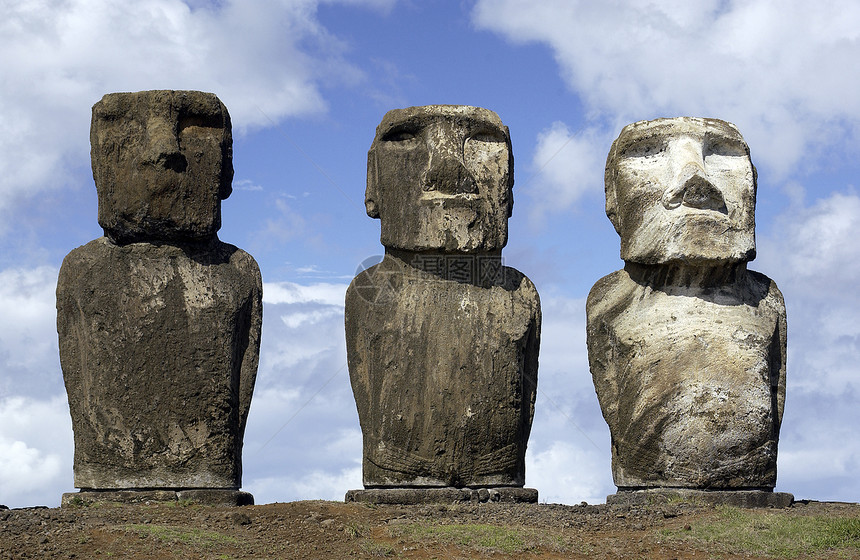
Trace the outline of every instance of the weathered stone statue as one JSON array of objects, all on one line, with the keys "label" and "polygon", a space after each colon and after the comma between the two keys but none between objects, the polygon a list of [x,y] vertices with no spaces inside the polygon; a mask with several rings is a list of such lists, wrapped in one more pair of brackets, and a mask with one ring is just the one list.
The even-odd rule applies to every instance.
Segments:
[{"label": "weathered stone statue", "polygon": [[[72,251],[62,263],[57,290],[59,349],[72,419],[75,443],[75,486],[85,491],[152,490],[146,499],[175,499],[179,489],[184,499],[245,504],[251,495],[237,491],[241,484],[242,440],[258,364],[261,321],[261,278],[257,264],[249,254],[217,239],[221,223],[220,202],[230,195],[233,172],[231,124],[227,110],[215,95],[193,91],[149,91],[106,95],[92,109],[91,158],[99,205],[98,220],[106,235]],[[139,499],[140,494],[115,492],[110,499]],[[83,495],[66,494],[64,501]]]},{"label": "weathered stone statue", "polygon": [[411,502],[459,499],[537,500],[537,491],[523,488],[525,451],[532,421],[536,387],[541,316],[538,294],[530,280],[517,270],[502,265],[501,252],[507,241],[507,222],[512,210],[513,161],[508,130],[493,111],[467,106],[428,106],[389,111],[383,118],[368,154],[367,215],[381,220],[381,241],[385,248],[384,261],[356,276],[347,292],[345,314],[349,370],[364,440],[363,491],[349,491],[347,500]]},{"label": "weathered stone statue", "polygon": [[785,394],[786,318],[783,298],[774,281],[746,267],[755,256],[754,216],[757,173],[750,160],[749,148],[734,125],[716,119],[676,118],[633,123],[624,128],[611,147],[605,170],[606,212],[620,236],[624,268],[596,282],[587,300],[587,335],[590,366],[600,405],[611,432],[613,476],[619,491],[615,499],[630,499],[629,490],[666,489],[758,491],[720,496],[745,505],[780,504],[792,496],[768,494],[776,484],[777,444]]}]

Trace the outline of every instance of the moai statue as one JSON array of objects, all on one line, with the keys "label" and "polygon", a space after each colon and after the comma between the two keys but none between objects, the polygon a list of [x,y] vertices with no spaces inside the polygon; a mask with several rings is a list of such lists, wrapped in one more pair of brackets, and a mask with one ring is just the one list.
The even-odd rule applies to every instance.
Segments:
[{"label": "moai statue", "polygon": [[345,321],[349,370],[363,435],[363,491],[349,491],[347,500],[410,502],[465,499],[537,501],[537,490],[524,488],[524,460],[535,402],[541,314],[538,294],[532,282],[519,271],[502,265],[501,252],[507,241],[507,222],[512,210],[513,160],[508,130],[495,113],[478,107],[436,105],[390,111],[384,116],[368,154],[367,215],[380,219],[384,260],[356,276],[346,293]]},{"label": "moai statue", "polygon": [[590,367],[602,411],[611,431],[613,476],[619,491],[610,501],[638,499],[630,491],[684,489],[728,492],[706,493],[711,498],[746,505],[790,504],[791,494],[772,493],[776,480],[777,443],[785,396],[786,316],[783,298],[775,283],[763,274],[747,270],[747,262],[755,257],[754,218],[757,175],[744,140],[734,125],[717,119],[675,118],[639,122],[626,126],[610,148],[605,171],[606,213],[620,236],[624,268],[601,279],[593,286],[587,301],[587,336]]},{"label": "moai statue", "polygon": [[[62,263],[57,290],[59,349],[72,420],[75,445],[74,469],[75,486],[89,493],[84,500],[112,491],[110,500],[139,500],[142,491],[150,491],[146,499],[184,499],[222,503],[249,503],[251,495],[240,491],[243,436],[257,370],[262,315],[260,270],[253,258],[242,250],[218,240],[221,201],[230,195],[233,172],[231,122],[226,108],[214,94],[192,91],[148,91],[107,94],[93,108],[91,131],[92,170],[98,194],[98,220],[106,235],[72,251]],[[64,501],[81,498],[82,494],[65,494]]]}]

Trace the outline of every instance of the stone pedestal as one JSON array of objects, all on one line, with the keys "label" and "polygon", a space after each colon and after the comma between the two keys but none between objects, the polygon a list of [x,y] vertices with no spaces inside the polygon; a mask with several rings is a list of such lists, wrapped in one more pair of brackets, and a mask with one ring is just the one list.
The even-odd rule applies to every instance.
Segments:
[{"label": "stone pedestal", "polygon": [[493,502],[516,503],[538,503],[538,493],[537,489],[516,487],[482,488],[475,489],[447,487],[448,488],[399,488],[352,490],[348,491],[345,498],[345,502],[358,502],[378,504],[412,505],[434,503],[461,503],[465,502],[480,503]]},{"label": "stone pedestal", "polygon": [[657,488],[644,490],[623,491],[607,496],[607,505],[649,505],[682,501],[695,504],[718,505],[727,505],[746,508],[782,508],[789,507],[794,501],[794,496],[790,493],[755,490],[713,490],[715,491],[684,489]]},{"label": "stone pedestal", "polygon": [[63,493],[61,507],[78,507],[101,503],[144,504],[149,503],[162,503],[182,501],[200,505],[221,506],[241,506],[254,504],[254,498],[250,493],[231,489],[190,489],[186,490],[131,490],[83,491],[72,493]]}]

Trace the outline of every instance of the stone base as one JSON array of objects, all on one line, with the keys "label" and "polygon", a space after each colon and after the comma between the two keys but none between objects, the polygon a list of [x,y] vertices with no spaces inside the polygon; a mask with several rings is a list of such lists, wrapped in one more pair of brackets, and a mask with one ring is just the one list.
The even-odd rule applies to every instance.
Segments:
[{"label": "stone base", "polygon": [[647,505],[681,501],[711,505],[728,505],[745,508],[783,508],[788,507],[794,502],[794,496],[790,493],[755,490],[704,490],[665,488],[623,491],[607,496],[607,505]]},{"label": "stone base", "polygon": [[85,490],[75,493],[63,493],[60,507],[88,506],[94,503],[114,502],[127,504],[186,501],[194,504],[218,506],[235,506],[254,505],[254,499],[252,494],[238,490],[220,489],[190,489],[186,490]]},{"label": "stone base", "polygon": [[402,505],[440,503],[484,502],[533,503],[538,502],[538,493],[537,489],[514,487],[480,488],[480,489],[445,487],[443,488],[399,488],[377,489],[349,490],[345,497],[345,502],[360,502],[378,504],[395,504]]}]

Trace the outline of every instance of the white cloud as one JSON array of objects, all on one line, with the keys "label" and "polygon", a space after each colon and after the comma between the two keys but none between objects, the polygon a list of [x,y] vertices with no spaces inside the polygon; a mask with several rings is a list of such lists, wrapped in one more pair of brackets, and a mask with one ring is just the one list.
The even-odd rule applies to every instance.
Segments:
[{"label": "white cloud", "polygon": [[[3,86],[0,97],[0,205],[10,205],[16,197],[29,196],[42,189],[63,187],[70,176],[67,167],[87,169],[90,108],[104,93],[150,89],[195,89],[215,92],[229,108],[236,130],[270,125],[287,116],[322,112],[326,107],[318,86],[321,81],[352,83],[363,78],[359,70],[344,60],[344,45],[317,21],[315,0],[245,1],[230,0],[193,7],[179,0],[146,0],[126,4],[101,0],[47,1],[43,2],[3,2],[0,29],[3,54],[0,63]],[[346,0],[383,11],[389,9],[393,0]]]},{"label": "white cloud", "polygon": [[538,135],[536,148],[532,161],[532,176],[526,179],[525,186],[532,202],[531,211],[533,220],[539,221],[544,213],[555,208],[571,206],[581,197],[588,193],[603,193],[603,169],[606,156],[604,146],[611,144],[612,138],[605,132],[593,126],[575,133],[571,132],[565,124],[557,121]]},{"label": "white cloud", "polygon": [[[585,327],[585,299],[546,295],[542,299],[542,316],[539,391],[544,384],[562,394],[593,390],[587,361]],[[559,396],[552,396],[557,400]]]},{"label": "white cloud", "polygon": [[805,282],[833,284],[837,282],[846,288],[855,284],[860,277],[860,254],[856,240],[860,238],[860,198],[852,190],[845,193],[838,192],[816,202],[812,207],[805,209],[794,208],[779,226],[782,230],[780,238],[784,244],[783,249],[792,249],[780,253],[786,257],[786,265],[793,277],[801,277]]},{"label": "white cloud", "polygon": [[243,180],[234,181],[233,186],[234,190],[255,191],[262,191],[265,189],[260,185],[256,184],[256,183],[249,179],[241,179]]},{"label": "white cloud", "polygon": [[289,282],[281,282],[277,283],[264,283],[264,302],[274,304],[317,303],[343,307],[347,284],[320,283],[305,286]]},{"label": "white cloud", "polygon": [[[360,431],[356,425],[337,429],[328,428],[328,432],[315,434],[315,441],[310,443],[313,453],[294,453],[290,474],[285,475],[282,468],[279,474],[255,478],[249,478],[245,485],[246,489],[254,494],[258,503],[312,499],[343,500],[347,490],[362,488],[361,466],[362,454],[362,440]],[[269,472],[279,472],[271,468]]]},{"label": "white cloud", "polygon": [[541,502],[574,504],[579,502],[602,503],[607,495],[615,491],[611,476],[610,465],[609,432],[600,412],[588,367],[585,338],[585,300],[546,294],[542,299],[542,314],[540,364],[535,416],[527,454],[526,486],[538,488]]},{"label": "white cloud", "polygon": [[258,503],[314,498],[342,499],[346,490],[360,486],[361,437],[346,364],[345,338],[343,332],[343,299],[346,286],[339,284],[302,285],[282,282],[264,285],[264,322],[260,365],[255,393],[250,410],[244,450],[244,487],[254,494]]},{"label": "white cloud", "polygon": [[[674,1],[636,2],[632,0],[609,2],[550,0],[526,3],[516,0],[479,0],[473,10],[473,22],[480,28],[495,31],[516,42],[540,42],[551,46],[564,79],[585,105],[591,122],[614,137],[623,125],[637,120],[683,115],[716,117],[736,123],[750,144],[756,163],[767,167],[770,176],[787,177],[805,163],[804,154],[821,150],[853,159],[860,116],[860,74],[845,71],[860,57],[860,5],[850,0],[838,0],[813,4],[799,0],[780,2],[772,0],[684,2]],[[602,142],[604,155],[610,145]],[[568,194],[568,204],[576,197]]]},{"label": "white cloud", "polygon": [[[251,480],[243,489],[253,494],[257,504],[294,501],[299,500],[322,500],[343,501],[347,490],[363,488],[360,465],[336,471],[330,469],[316,470],[302,474],[298,477],[292,476],[270,477]],[[359,440],[358,452],[359,462],[361,449]]]},{"label": "white cloud", "polygon": [[40,267],[33,269],[14,268],[0,271],[0,372],[0,398],[10,394],[44,395],[46,391],[62,391],[62,378],[60,374],[56,328],[56,303],[55,293],[58,270],[52,267]]},{"label": "white cloud", "polygon": [[750,266],[771,275],[784,293],[788,314],[790,387],[799,391],[841,395],[850,389],[860,394],[860,378],[856,373],[856,365],[860,360],[860,331],[856,319],[860,314],[860,294],[856,291],[860,281],[860,247],[856,242],[860,235],[860,196],[850,191],[836,192],[815,202],[810,206],[793,206],[774,222],[772,231],[758,240],[759,258]]},{"label": "white cloud", "polygon": [[856,437],[856,400],[860,392],[860,378],[857,374],[857,365],[860,361],[860,293],[856,290],[860,282],[860,247],[855,243],[860,235],[860,197],[851,189],[833,193],[806,206],[799,197],[773,224],[771,231],[758,239],[758,258],[750,267],[765,272],[775,280],[785,297],[788,319],[787,395],[780,447],[779,487],[815,499],[860,500],[860,485],[852,474],[860,461],[860,442]]},{"label": "white cloud", "polygon": [[60,394],[46,400],[23,397],[13,397],[0,400],[0,498],[3,504],[12,507],[39,505],[58,506],[63,492],[72,492],[72,456],[73,450],[71,424],[66,397]]},{"label": "white cloud", "polygon": [[324,309],[322,310],[316,310],[308,312],[298,312],[282,315],[281,319],[288,328],[294,329],[306,325],[312,325],[328,318],[336,316],[342,319],[343,313],[337,309]]},{"label": "white cloud", "polygon": [[346,366],[346,352],[343,322],[345,285],[319,284],[305,286],[288,282],[264,284],[264,321],[261,345],[261,354],[257,385],[259,389],[274,387],[300,387],[303,392],[308,392]]},{"label": "white cloud", "polygon": [[310,234],[308,224],[303,214],[295,210],[282,198],[277,198],[273,205],[277,212],[273,218],[266,219],[259,229],[252,234],[252,247],[261,249],[260,253],[269,250],[274,245],[284,245],[296,239],[307,238]]},{"label": "white cloud", "polygon": [[[856,403],[857,393],[849,393],[848,398],[818,395],[813,399],[801,394],[795,398],[788,395],[779,453],[778,488],[784,491],[795,493],[797,498],[845,501],[860,501],[860,491],[856,479],[856,473],[860,465],[860,444],[856,437]],[[833,422],[836,417],[844,418],[844,422]]]},{"label": "white cloud", "polygon": [[563,441],[554,441],[549,447],[536,453],[529,453],[527,463],[527,486],[538,488],[540,502],[554,503],[575,504],[585,501],[592,504],[605,502],[606,496],[615,491],[609,470],[609,458],[601,456],[596,450],[574,445]]},{"label": "white cloud", "polygon": [[319,274],[322,272],[317,265],[313,264],[308,266],[299,267],[295,269],[296,273],[304,275],[307,274]]},{"label": "white cloud", "polygon": [[393,7],[397,0],[321,0],[321,3],[326,4],[339,4],[361,6],[366,6],[377,10],[382,13],[388,13]]}]

